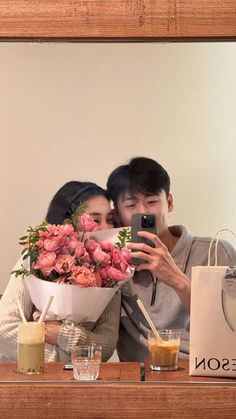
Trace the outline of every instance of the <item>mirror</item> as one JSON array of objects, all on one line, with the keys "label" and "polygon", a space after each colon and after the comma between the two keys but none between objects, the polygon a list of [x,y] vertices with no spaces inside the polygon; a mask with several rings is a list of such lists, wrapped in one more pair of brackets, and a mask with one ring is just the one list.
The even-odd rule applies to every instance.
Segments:
[{"label": "mirror", "polygon": [[236,224],[233,210],[235,201],[234,160],[236,129],[234,120],[236,104],[236,43],[19,43],[1,42],[0,47],[0,66],[1,163],[0,167],[2,199],[1,211],[2,229],[1,251],[2,255],[0,293],[4,290],[11,270],[21,251],[18,241],[29,225],[36,225],[44,218],[49,201],[58,188],[68,180],[93,180],[105,187],[107,177],[113,168],[136,155],[146,155],[154,158],[166,167],[172,177],[172,190],[175,200],[175,208],[169,223],[185,223],[196,235],[211,235],[219,228],[228,226],[236,231]]},{"label": "mirror", "polygon": [[[235,16],[227,0],[205,2],[197,0],[183,4],[164,0],[156,2],[140,1],[97,2],[93,1],[54,2],[49,4],[47,0],[38,2],[14,1],[1,1],[0,42],[1,132],[1,178],[2,200],[1,212],[2,226],[1,255],[4,255],[1,266],[0,294],[4,291],[10,272],[21,251],[16,242],[28,226],[40,222],[45,214],[48,203],[55,191],[65,182],[72,179],[94,180],[104,186],[108,175],[112,169],[135,155],[145,155],[155,158],[166,167],[172,177],[172,189],[175,199],[175,210],[170,223],[185,223],[198,235],[213,234],[217,228],[227,226],[236,230],[233,214],[234,202],[234,144],[235,132],[234,115],[236,91],[235,74],[235,43],[155,43],[143,44],[65,43],[66,40],[79,41],[145,41],[234,40],[236,35]],[[40,40],[60,40],[60,44],[31,42]],[[28,43],[18,42],[23,40],[32,41]]]},{"label": "mirror", "polygon": [[[1,165],[2,199],[1,216],[3,225],[1,251],[4,256],[1,269],[0,293],[4,290],[11,268],[19,253],[17,239],[29,225],[40,221],[55,190],[67,180],[81,178],[95,180],[103,185],[112,169],[134,155],[141,154],[154,157],[167,167],[172,177],[172,189],[175,195],[176,205],[172,221],[185,223],[198,234],[212,234],[216,228],[227,225],[234,228],[232,213],[234,192],[233,175],[233,157],[235,129],[233,121],[235,90],[235,43],[201,44],[133,44],[17,43],[21,40],[99,41],[116,40],[168,41],[187,40],[234,40],[236,35],[234,9],[228,0],[216,0],[206,3],[202,0],[181,4],[164,0],[158,2],[125,0],[113,2],[92,0],[67,2],[42,0],[38,3],[14,0],[1,2],[0,14],[1,100]],[[9,44],[5,40],[18,41]]]}]

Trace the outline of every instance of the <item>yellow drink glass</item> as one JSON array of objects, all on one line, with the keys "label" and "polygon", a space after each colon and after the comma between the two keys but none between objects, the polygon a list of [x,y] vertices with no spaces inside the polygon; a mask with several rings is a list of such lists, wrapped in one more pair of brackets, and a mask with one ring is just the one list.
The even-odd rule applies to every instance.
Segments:
[{"label": "yellow drink glass", "polygon": [[44,354],[45,338],[44,323],[34,322],[19,323],[18,336],[18,347],[17,368],[18,372],[28,374],[32,374],[39,373],[43,372],[44,368]]}]

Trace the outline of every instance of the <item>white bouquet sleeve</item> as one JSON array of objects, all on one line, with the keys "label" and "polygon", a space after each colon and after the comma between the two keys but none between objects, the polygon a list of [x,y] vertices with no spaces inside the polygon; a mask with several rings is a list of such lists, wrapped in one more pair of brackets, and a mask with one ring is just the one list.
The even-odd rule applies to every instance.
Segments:
[{"label": "white bouquet sleeve", "polygon": [[67,319],[72,321],[81,322],[88,322],[86,321],[96,322],[117,291],[118,287],[116,286],[112,288],[88,287],[84,288],[76,285],[66,284],[60,284],[47,281],[38,278],[32,275],[30,275],[25,278],[32,302],[39,311],[42,311],[48,298],[52,295],[53,299],[48,312],[47,318],[61,320]]}]

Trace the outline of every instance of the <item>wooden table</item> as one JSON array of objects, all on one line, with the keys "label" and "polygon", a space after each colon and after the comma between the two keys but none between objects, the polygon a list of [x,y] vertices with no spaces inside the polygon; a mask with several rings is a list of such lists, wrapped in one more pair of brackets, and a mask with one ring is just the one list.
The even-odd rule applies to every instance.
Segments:
[{"label": "wooden table", "polygon": [[77,382],[73,380],[72,371],[64,371],[62,363],[46,363],[45,373],[31,376],[16,373],[16,363],[0,363],[0,417],[5,418],[9,417],[16,418],[24,417],[29,418],[92,418],[175,418],[196,418],[207,419],[236,418],[236,379],[193,377],[188,377],[188,361],[181,361],[179,370],[171,372],[151,372],[146,364],[145,382],[141,382],[140,363],[111,363],[101,364],[99,379],[94,382]]}]

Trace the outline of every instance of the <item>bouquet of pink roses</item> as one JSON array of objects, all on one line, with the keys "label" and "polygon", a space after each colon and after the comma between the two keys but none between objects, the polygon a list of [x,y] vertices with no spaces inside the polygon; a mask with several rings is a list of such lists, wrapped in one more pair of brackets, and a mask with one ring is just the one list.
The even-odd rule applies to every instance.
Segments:
[{"label": "bouquet of pink roses", "polygon": [[[49,295],[54,296],[49,312],[49,317],[81,321],[96,321],[122,283],[132,277],[133,271],[131,264],[130,252],[125,246],[125,242],[130,240],[130,234],[128,230],[113,229],[95,232],[97,225],[89,215],[83,213],[79,220],[79,231],[76,231],[72,224],[54,225],[45,222],[35,228],[28,228],[28,235],[21,238],[20,243],[24,245],[23,256],[23,263],[20,269],[13,271],[16,276],[20,275],[24,277],[33,303],[41,311]],[[108,236],[109,240],[102,240],[103,235]],[[114,237],[118,241],[114,245]],[[28,265],[24,262],[29,259]]]}]

